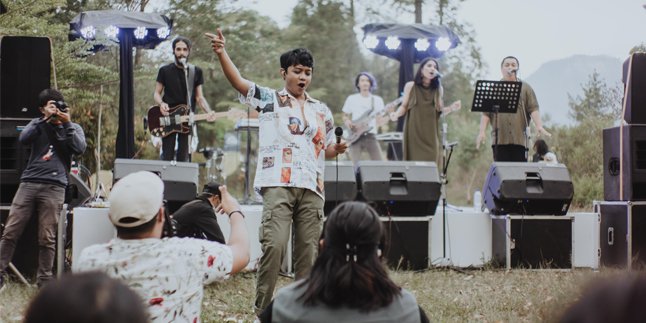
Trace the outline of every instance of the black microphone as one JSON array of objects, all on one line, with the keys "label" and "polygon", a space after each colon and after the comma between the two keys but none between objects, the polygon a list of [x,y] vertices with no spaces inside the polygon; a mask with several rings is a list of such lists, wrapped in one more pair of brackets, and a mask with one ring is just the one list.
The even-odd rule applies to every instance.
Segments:
[{"label": "black microphone", "polygon": [[517,69],[513,69],[509,71],[510,76],[512,74],[516,74],[517,73]]},{"label": "black microphone", "polygon": [[336,127],[335,131],[334,131],[336,138],[336,143],[339,144],[341,143],[341,138],[343,134],[343,129],[340,127]]}]

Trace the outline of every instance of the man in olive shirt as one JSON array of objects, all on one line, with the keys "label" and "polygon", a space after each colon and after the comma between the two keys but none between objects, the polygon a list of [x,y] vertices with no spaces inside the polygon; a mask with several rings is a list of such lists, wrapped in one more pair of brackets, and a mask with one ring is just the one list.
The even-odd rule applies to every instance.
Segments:
[{"label": "man in olive shirt", "polygon": [[[492,113],[482,113],[479,131],[476,144],[477,149],[485,139],[485,131],[491,120],[493,120],[492,133],[492,146],[494,157],[494,161],[517,161],[522,162],[528,160],[527,147],[529,123],[530,119],[534,122],[539,135],[552,136],[543,127],[539,112],[539,106],[534,92],[531,86],[527,83],[522,81],[521,92],[516,113],[499,113],[495,115]],[[502,80],[517,82],[521,81],[517,76],[519,65],[517,57],[509,56],[503,59],[501,66]],[[498,127],[498,139],[496,142],[496,135],[494,127]]]}]

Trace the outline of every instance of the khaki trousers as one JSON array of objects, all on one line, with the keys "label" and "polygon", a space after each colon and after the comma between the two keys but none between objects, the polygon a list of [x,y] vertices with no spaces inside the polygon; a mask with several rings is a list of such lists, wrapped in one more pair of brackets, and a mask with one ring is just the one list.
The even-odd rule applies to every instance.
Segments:
[{"label": "khaki trousers", "polygon": [[317,255],[319,241],[323,223],[323,210],[324,202],[322,198],[312,191],[304,188],[282,187],[270,187],[262,189],[263,201],[263,211],[261,223],[259,230],[259,237],[263,254],[260,259],[257,274],[256,296],[254,305],[257,315],[271,302],[282,260],[290,235],[290,230],[293,223],[293,252],[295,276],[296,280],[307,277]]}]

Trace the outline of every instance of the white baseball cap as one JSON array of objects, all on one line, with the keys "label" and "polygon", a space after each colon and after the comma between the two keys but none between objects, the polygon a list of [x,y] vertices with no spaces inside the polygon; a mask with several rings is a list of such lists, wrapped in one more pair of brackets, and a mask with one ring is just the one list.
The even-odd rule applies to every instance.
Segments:
[{"label": "white baseball cap", "polygon": [[148,171],[141,171],[129,174],[117,181],[110,192],[109,200],[110,204],[109,215],[111,222],[116,226],[129,228],[138,226],[148,222],[156,216],[163,203],[164,184],[160,177],[153,173]]}]

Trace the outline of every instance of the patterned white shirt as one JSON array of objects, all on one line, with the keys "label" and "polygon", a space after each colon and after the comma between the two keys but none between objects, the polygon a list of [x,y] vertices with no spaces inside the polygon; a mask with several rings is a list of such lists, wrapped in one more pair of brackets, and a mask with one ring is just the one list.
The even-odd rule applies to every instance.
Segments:
[{"label": "patterned white shirt", "polygon": [[259,192],[262,187],[296,187],[309,189],[324,199],[324,186],[325,150],[327,146],[335,142],[332,113],[326,104],[312,98],[305,92],[306,97],[303,115],[298,101],[285,90],[278,91],[252,84],[246,96],[241,96],[240,101],[259,111],[259,156],[254,184],[254,189]]},{"label": "patterned white shirt", "polygon": [[199,322],[203,295],[203,285],[228,278],[232,268],[233,260],[231,248],[218,243],[200,239],[182,238],[124,240],[116,238],[105,244],[89,246],[83,250],[78,260],[77,271],[91,271],[96,270],[105,272],[110,276],[124,281],[144,299],[152,322]]}]

